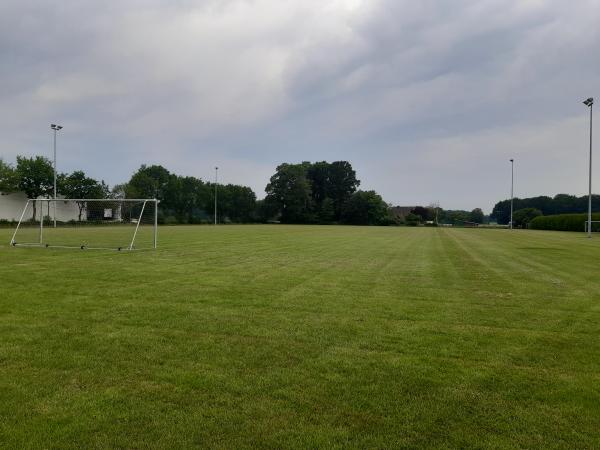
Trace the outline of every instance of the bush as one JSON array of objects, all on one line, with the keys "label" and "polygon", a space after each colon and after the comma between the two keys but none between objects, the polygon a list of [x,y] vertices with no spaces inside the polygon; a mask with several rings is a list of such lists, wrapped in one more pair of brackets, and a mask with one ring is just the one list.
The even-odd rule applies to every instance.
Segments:
[{"label": "bush", "polygon": [[513,220],[514,226],[522,228],[527,228],[528,224],[535,218],[543,215],[539,209],[533,208],[524,208],[515,211],[513,215]]},{"label": "bush", "polygon": [[[561,214],[559,215],[540,216],[533,219],[529,224],[529,228],[534,229],[543,230],[570,231],[583,232],[585,228],[585,223],[588,218],[587,214]],[[592,214],[592,220],[600,220],[600,213]]]},{"label": "bush", "polygon": [[4,219],[0,219],[0,228],[12,228],[16,226],[17,222],[18,221]]},{"label": "bush", "polygon": [[421,217],[411,212],[405,218],[405,224],[408,226],[416,226],[420,225]]}]

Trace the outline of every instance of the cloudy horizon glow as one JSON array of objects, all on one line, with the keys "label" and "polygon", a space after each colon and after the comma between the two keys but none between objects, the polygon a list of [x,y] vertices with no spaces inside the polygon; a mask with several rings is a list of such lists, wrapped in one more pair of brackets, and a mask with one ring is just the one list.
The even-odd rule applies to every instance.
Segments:
[{"label": "cloudy horizon glow", "polygon": [[[508,197],[510,190],[510,157],[515,159],[515,196],[587,194],[589,110],[580,102],[598,93],[600,33],[595,22],[600,15],[600,1],[486,0],[424,0],[417,2],[396,0],[209,0],[89,2],[73,1],[54,2],[5,0],[0,6],[1,105],[0,157],[12,163],[17,154],[51,156],[51,123],[60,123],[58,169],[63,172],[81,169],[91,176],[114,184],[124,182],[142,164],[161,164],[174,173],[211,180],[218,165],[220,182],[250,185],[260,198],[277,165],[284,162],[349,160],[353,165],[364,189],[374,189],[396,206],[438,203],[446,209],[472,209],[479,206],[489,213],[495,202]],[[595,192],[600,190],[600,166],[595,164]]]}]

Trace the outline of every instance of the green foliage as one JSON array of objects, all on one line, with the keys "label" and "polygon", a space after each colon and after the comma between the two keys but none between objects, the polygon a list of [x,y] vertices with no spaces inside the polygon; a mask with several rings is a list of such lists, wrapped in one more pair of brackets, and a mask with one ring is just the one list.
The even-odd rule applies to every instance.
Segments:
[{"label": "green foliage", "polygon": [[[529,228],[534,229],[543,230],[570,231],[583,232],[585,229],[585,223],[588,219],[588,214],[559,214],[561,215],[541,216],[532,219],[529,223]],[[592,215],[592,220],[596,221],[600,221],[600,213],[596,213]]]},{"label": "green foliage", "polygon": [[471,211],[469,219],[470,222],[481,224],[484,222],[485,217],[483,212],[480,208],[476,208]]},{"label": "green foliage", "polygon": [[337,220],[336,205],[334,200],[328,197],[326,197],[321,204],[317,214],[320,222],[323,223],[331,223]]},{"label": "green foliage", "polygon": [[439,219],[440,223],[444,223],[456,225],[462,225],[466,222],[471,222],[472,213],[468,211],[462,210],[441,210]]},{"label": "green foliage", "polygon": [[[108,198],[110,195],[109,187],[103,182],[98,182],[97,180],[87,177],[83,171],[75,171],[69,175],[61,175],[58,192],[70,199],[97,199]],[[83,212],[87,206],[87,202],[77,201],[78,209],[78,221],[81,222]]]},{"label": "green foliage", "polygon": [[133,175],[125,187],[126,198],[155,198],[159,200],[165,200],[165,195],[167,195],[167,187],[171,179],[171,175],[169,171],[160,165],[154,165],[150,166],[142,165],[138,171]]},{"label": "green foliage", "polygon": [[99,182],[92,178],[86,176],[83,171],[75,171],[69,175],[61,177],[61,182],[59,188],[59,192],[67,198],[82,198],[97,199],[108,198],[110,193],[107,185],[103,181]]},{"label": "green foliage", "polygon": [[[331,199],[334,212],[334,219],[337,221],[341,219],[342,211],[346,203],[356,191],[361,182],[356,178],[356,174],[349,162],[345,161],[336,161],[329,164],[327,171],[327,181],[325,187],[327,197]],[[323,221],[326,221],[326,217],[323,217]],[[325,210],[325,215],[329,212]]]},{"label": "green foliage", "polygon": [[289,164],[285,163],[278,166],[275,174],[271,177],[270,181],[265,190],[270,202],[276,206],[280,212],[281,221],[284,223],[309,223],[314,222],[315,218],[314,211],[314,204],[311,195],[311,183],[307,176],[307,171],[311,163],[305,162],[301,164]]},{"label": "green foliage", "polygon": [[[211,222],[214,220],[215,187],[214,183],[206,183],[199,178],[179,176],[171,173],[162,166],[142,166],[126,184],[117,186],[113,189],[113,195],[118,196],[123,195],[128,198],[156,198],[161,201],[159,205],[159,222],[173,224],[175,223],[188,224]],[[254,193],[249,187],[229,184],[225,185],[219,184],[217,188],[219,222],[250,222],[255,220],[256,202],[256,197]]]},{"label": "green foliage", "polygon": [[[28,198],[37,198],[45,196],[49,197],[53,192],[54,173],[52,164],[47,158],[39,156],[29,158],[21,156],[17,156],[16,174],[18,178],[18,189],[24,192]],[[33,202],[33,211],[32,220],[36,220],[36,202]]]},{"label": "green foliage", "polygon": [[421,223],[422,219],[423,218],[419,215],[413,213],[409,213],[405,218],[405,224],[408,226],[417,226]]},{"label": "green foliage", "polygon": [[[544,216],[571,213],[582,213],[587,211],[588,207],[588,196],[577,197],[572,195],[564,194],[558,194],[553,198],[546,196],[541,196],[522,199],[515,198],[513,206],[514,210],[529,208],[534,208],[540,210]],[[498,202],[494,207],[491,216],[496,219],[499,224],[508,224],[510,217],[510,199]],[[600,195],[592,195],[592,210],[597,212],[600,211]]]},{"label": "green foliage", "polygon": [[18,178],[16,170],[9,164],[0,159],[0,193],[9,193],[14,191],[18,189]]},{"label": "green foliage", "polygon": [[341,218],[343,223],[355,225],[388,225],[391,221],[388,205],[383,200],[381,196],[374,191],[359,191],[353,193],[349,200],[345,203]]},{"label": "green foliage", "polygon": [[26,194],[30,198],[37,198],[43,196],[50,196],[53,192],[53,183],[54,173],[52,164],[47,158],[39,156],[29,158],[21,156],[17,156],[17,162],[16,171],[18,178],[18,188]]},{"label": "green foliage", "polygon": [[277,167],[276,172],[271,178],[266,190],[269,204],[276,207],[281,221],[285,223],[328,223],[337,222],[341,220],[343,210],[360,183],[350,163],[346,161],[336,161],[332,163],[323,161],[314,163],[306,162],[299,164],[290,164],[284,163]]},{"label": "green foliage", "polygon": [[256,205],[255,217],[258,222],[266,223],[271,222],[275,222],[279,220],[279,206],[272,198],[267,196],[267,197],[261,200],[257,200]]},{"label": "green foliage", "polygon": [[535,218],[543,215],[541,211],[535,208],[524,208],[513,212],[513,224],[515,227],[526,228],[531,221]]},{"label": "green foliage", "polygon": [[109,197],[112,198],[120,199],[122,198],[126,198],[127,187],[127,183],[121,183],[123,184],[118,184],[114,185],[110,192]]},{"label": "green foliage", "polygon": [[417,206],[411,210],[411,214],[418,216],[419,216],[420,220],[420,222],[424,222],[432,220],[435,218],[435,212],[432,208],[428,208],[420,206]]},{"label": "green foliage", "polygon": [[[217,198],[218,202],[217,215],[219,222],[225,222],[246,223],[255,221],[256,203],[256,195],[253,190],[248,187],[231,184],[220,184],[217,188]],[[208,184],[208,193],[207,202],[205,208],[208,211],[212,211],[214,207],[215,184]]]}]

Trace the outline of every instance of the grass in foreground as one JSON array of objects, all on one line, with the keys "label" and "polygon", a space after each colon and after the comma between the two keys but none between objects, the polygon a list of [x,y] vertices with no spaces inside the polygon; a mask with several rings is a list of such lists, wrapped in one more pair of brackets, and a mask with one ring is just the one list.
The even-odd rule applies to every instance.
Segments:
[{"label": "grass in foreground", "polygon": [[[273,226],[161,227],[159,250],[128,253],[0,247],[0,448],[212,447],[217,448],[389,448],[393,447],[600,448],[600,239],[588,240],[579,234],[494,230]],[[10,240],[9,230],[0,230],[0,243]]]}]

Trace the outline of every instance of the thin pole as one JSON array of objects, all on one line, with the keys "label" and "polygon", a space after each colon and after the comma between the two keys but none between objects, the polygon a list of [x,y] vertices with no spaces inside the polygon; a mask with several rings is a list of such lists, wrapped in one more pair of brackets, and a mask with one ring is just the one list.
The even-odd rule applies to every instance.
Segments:
[{"label": "thin pole", "polygon": [[42,245],[43,243],[43,217],[44,219],[43,210],[43,205],[40,201],[40,203],[39,207],[41,212],[40,223],[40,227],[39,244]]},{"label": "thin pole", "polygon": [[588,238],[592,238],[592,231],[591,227],[592,223],[592,131],[593,129],[592,124],[592,120],[593,102],[590,106],[590,137],[589,160],[589,187],[588,210]]},{"label": "thin pole", "polygon": [[22,222],[23,218],[31,200],[29,198],[23,210],[18,223],[11,239],[11,245],[14,245],[15,243],[15,238]]},{"label": "thin pole", "polygon": [[57,212],[56,208],[57,190],[57,173],[56,150],[56,145],[57,131],[56,127],[53,128],[54,134],[53,144],[54,156],[53,164],[54,174],[53,195],[54,199],[54,215],[53,219],[54,227],[55,229],[57,225],[57,217],[56,219]]},{"label": "thin pole", "polygon": [[511,166],[511,196],[510,217],[510,228],[512,231],[513,227],[513,212],[514,192],[514,160],[510,158]]},{"label": "thin pole", "polygon": [[157,212],[158,206],[158,200],[154,199],[155,208],[154,213],[154,249],[158,248],[157,247],[157,234],[158,216],[158,210]]},{"label": "thin pole", "polygon": [[145,208],[147,201],[145,201],[142,206],[141,212],[138,218],[135,230],[128,250],[132,250],[135,240],[140,224]]},{"label": "thin pole", "polygon": [[218,180],[218,167],[215,167],[215,196],[214,215],[214,225],[217,225],[217,204]]}]

